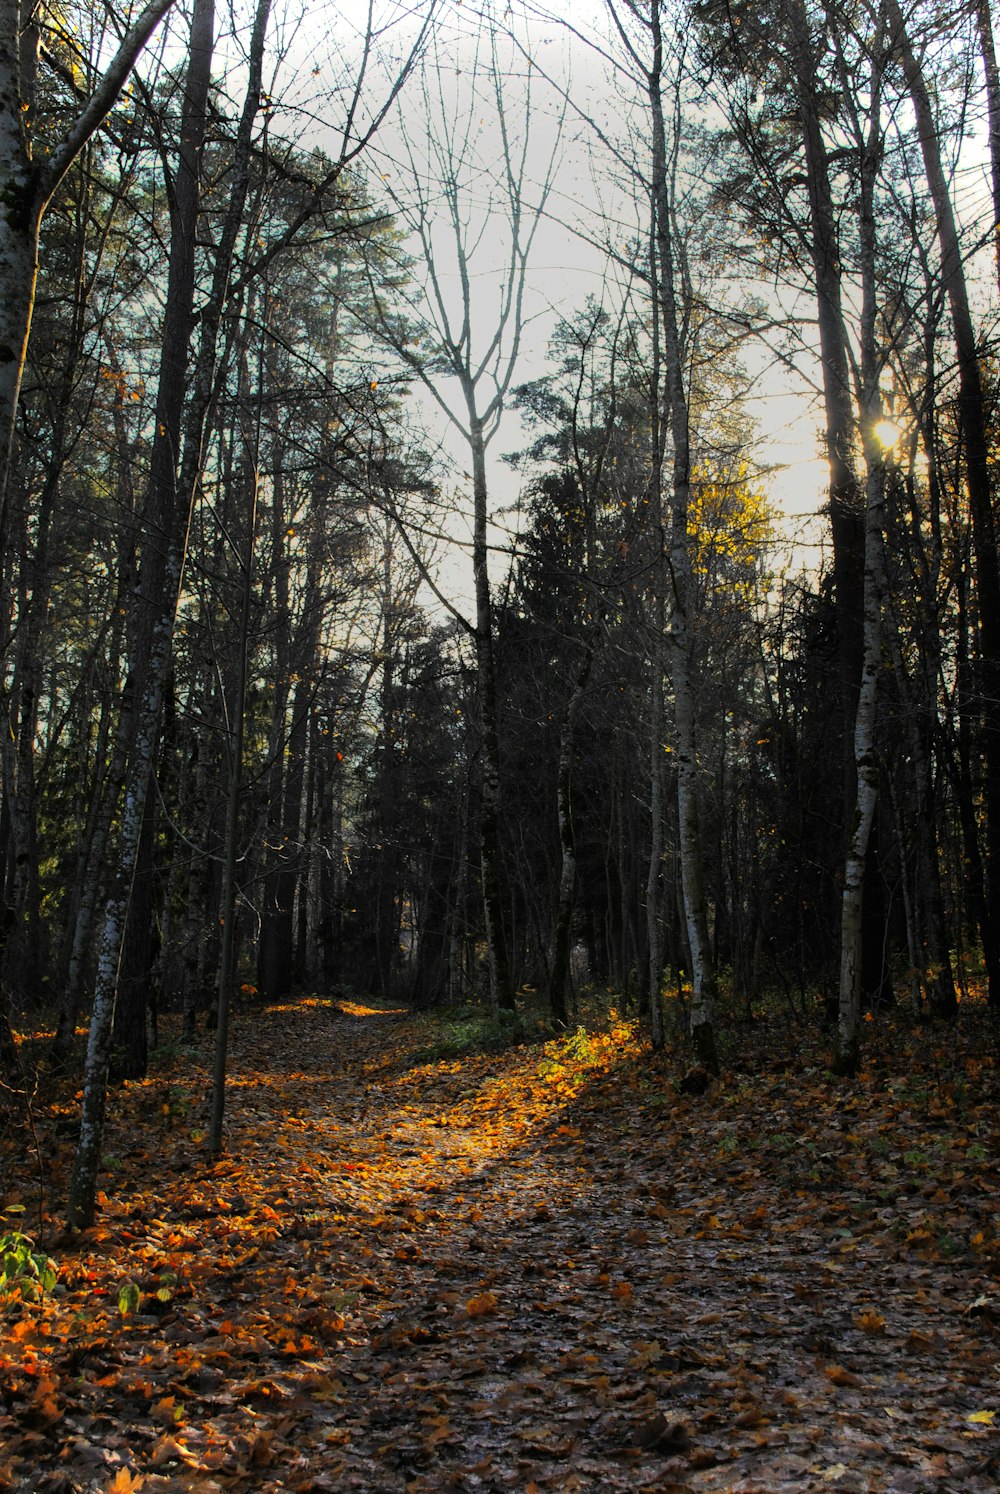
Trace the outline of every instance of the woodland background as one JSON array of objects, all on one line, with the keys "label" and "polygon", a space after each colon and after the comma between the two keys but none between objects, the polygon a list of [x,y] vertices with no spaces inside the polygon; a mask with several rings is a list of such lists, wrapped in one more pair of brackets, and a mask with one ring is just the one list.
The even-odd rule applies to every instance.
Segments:
[{"label": "woodland background", "polygon": [[[1000,1004],[1000,582],[996,536],[996,332],[1000,207],[1000,99],[990,2],[610,0],[567,29],[531,6],[391,5],[359,22],[336,8],[173,6],[148,43],[121,6],[4,7],[1,116],[6,316],[19,308],[21,333],[5,331],[2,592],[2,1046],[9,1079],[18,1073],[16,1029],[54,1019],[56,1048],[83,1078],[83,1119],[70,1193],[70,1222],[92,1221],[108,1079],[143,1077],[157,1010],[219,1025],[218,1095],[224,1084],[228,1003],[342,989],[422,1007],[476,1003],[512,1026],[525,986],[543,993],[555,1027],[572,1024],[576,984],[611,986],[661,1047],[670,1021],[685,1026],[710,1076],[729,1020],[775,1000],[798,1025],[833,1020],[839,1071],[858,1071],[865,1015],[895,1002],[948,1021],[972,994]],[[772,364],[813,386],[829,474],[821,564],[797,569],[775,505],[751,404]],[[524,359],[540,224],[572,219],[600,287],[550,318],[547,361]],[[588,173],[572,190],[560,174],[571,141]],[[425,418],[435,404],[454,434],[444,444]],[[16,277],[38,234],[39,277]],[[86,1061],[74,1033],[90,1017]]]}]

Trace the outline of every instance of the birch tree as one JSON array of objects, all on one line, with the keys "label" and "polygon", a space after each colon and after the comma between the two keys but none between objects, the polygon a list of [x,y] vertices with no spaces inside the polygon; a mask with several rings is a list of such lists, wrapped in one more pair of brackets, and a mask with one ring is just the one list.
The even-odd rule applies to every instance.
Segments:
[{"label": "birch tree", "polygon": [[716,971],[709,937],[698,804],[699,768],[693,668],[692,505],[691,418],[687,337],[691,314],[690,279],[678,233],[677,175],[681,140],[680,82],[684,44],[672,26],[672,16],[660,0],[606,0],[621,63],[641,103],[648,139],[648,166],[636,172],[648,213],[648,284],[654,322],[652,433],[651,530],[659,553],[653,617],[651,755],[651,849],[647,887],[647,918],[649,929],[649,984],[654,1044],[662,1042],[660,1008],[663,959],[660,944],[659,878],[662,855],[662,799],[666,740],[663,692],[664,675],[668,672],[673,698],[673,727],[682,905],[691,969],[690,1031],[698,1058],[711,1072],[718,1069],[715,1035]]},{"label": "birch tree", "polygon": [[884,428],[881,386],[884,357],[878,340],[876,185],[884,142],[881,123],[883,78],[886,62],[884,22],[879,18],[868,46],[868,118],[864,122],[855,106],[855,137],[860,161],[858,215],[862,301],[860,321],[861,371],[861,426],[867,478],[866,488],[863,609],[863,662],[853,733],[856,795],[845,864],[841,927],[836,1071],[852,1076],[859,1066],[862,992],[862,917],[866,864],[879,793],[878,759],[875,732],[879,677],[881,670],[882,533],[886,476],[885,453],[891,441]]}]

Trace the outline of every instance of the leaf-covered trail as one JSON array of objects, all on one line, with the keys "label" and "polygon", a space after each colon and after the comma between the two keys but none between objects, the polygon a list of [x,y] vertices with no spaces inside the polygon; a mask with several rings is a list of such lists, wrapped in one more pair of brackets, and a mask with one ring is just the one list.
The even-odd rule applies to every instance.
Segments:
[{"label": "leaf-covered trail", "polygon": [[[214,1490],[501,1490],[994,1491],[1000,1480],[996,1264],[996,1073],[990,1058],[957,1055],[929,1081],[873,1068],[853,1095],[813,1071],[730,1077],[704,1097],[686,1098],[640,1054],[628,1030],[451,1062],[419,1062],[420,1024],[357,1006],[307,1002],[248,1019],[234,1046],[227,1158],[212,1166],[197,1148],[206,1079],[197,1064],[124,1091],[107,1146],[118,1175],[94,1235],[63,1257],[56,1296],[4,1321],[0,1488],[55,1491]],[[138,1310],[121,1316],[117,1297],[132,1282]]]}]

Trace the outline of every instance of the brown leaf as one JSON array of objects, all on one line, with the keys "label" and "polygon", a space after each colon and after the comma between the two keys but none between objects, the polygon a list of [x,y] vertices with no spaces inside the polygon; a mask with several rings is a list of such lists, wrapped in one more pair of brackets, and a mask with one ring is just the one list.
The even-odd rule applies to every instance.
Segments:
[{"label": "brown leaf", "polygon": [[151,1407],[150,1414],[154,1420],[167,1427],[174,1427],[182,1419],[183,1413],[182,1408],[177,1406],[175,1396],[168,1396],[162,1398]]},{"label": "brown leaf", "polygon": [[495,1315],[498,1311],[499,1303],[496,1294],[490,1291],[486,1291],[470,1298],[466,1303],[466,1311],[469,1317],[478,1318]]},{"label": "brown leaf", "polygon": [[768,1418],[759,1406],[751,1405],[741,1412],[734,1420],[735,1425],[746,1429],[755,1428],[766,1422]]},{"label": "brown leaf", "polygon": [[690,1446],[691,1438],[690,1429],[685,1422],[670,1419],[662,1411],[658,1411],[638,1424],[632,1429],[629,1445],[643,1450],[674,1451],[683,1451]]}]

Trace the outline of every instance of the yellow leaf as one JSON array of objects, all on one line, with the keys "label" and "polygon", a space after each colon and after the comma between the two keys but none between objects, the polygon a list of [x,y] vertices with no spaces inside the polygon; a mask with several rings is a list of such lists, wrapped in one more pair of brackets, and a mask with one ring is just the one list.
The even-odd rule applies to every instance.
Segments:
[{"label": "yellow leaf", "polygon": [[996,1410],[983,1410],[971,1414],[966,1418],[969,1423],[993,1426],[996,1415]]}]

